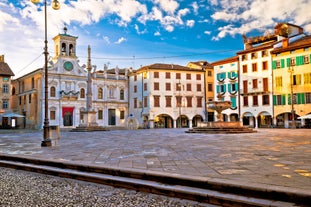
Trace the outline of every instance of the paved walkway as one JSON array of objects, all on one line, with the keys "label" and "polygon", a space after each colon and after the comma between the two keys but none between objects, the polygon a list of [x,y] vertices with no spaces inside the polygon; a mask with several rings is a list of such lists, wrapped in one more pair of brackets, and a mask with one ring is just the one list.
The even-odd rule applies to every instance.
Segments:
[{"label": "paved walkway", "polygon": [[111,166],[161,172],[191,176],[199,176],[226,180],[247,185],[255,185],[270,186],[276,188],[281,187],[300,190],[311,193],[311,129],[258,129],[258,133],[244,134],[191,134],[185,133],[186,129],[147,129],[145,130],[123,130],[92,132],[76,132],[62,131],[60,140],[51,147],[41,147],[42,131],[22,131],[18,130],[0,131],[0,153],[14,155],[77,163],[101,166]]}]

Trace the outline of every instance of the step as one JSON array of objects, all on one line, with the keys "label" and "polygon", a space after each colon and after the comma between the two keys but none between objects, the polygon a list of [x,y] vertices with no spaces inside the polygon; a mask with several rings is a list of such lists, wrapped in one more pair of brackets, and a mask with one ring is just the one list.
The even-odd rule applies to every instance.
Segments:
[{"label": "step", "polygon": [[299,192],[291,190],[285,191],[274,189],[268,189],[249,186],[243,186],[239,184],[228,181],[221,181],[213,179],[199,177],[185,176],[174,174],[127,169],[108,167],[102,167],[86,165],[80,165],[68,163],[62,163],[53,161],[3,155],[0,155],[0,166],[30,171],[68,178],[69,178],[119,187],[137,190],[145,192],[198,201],[199,202],[225,206],[304,206],[309,200],[311,193]]}]

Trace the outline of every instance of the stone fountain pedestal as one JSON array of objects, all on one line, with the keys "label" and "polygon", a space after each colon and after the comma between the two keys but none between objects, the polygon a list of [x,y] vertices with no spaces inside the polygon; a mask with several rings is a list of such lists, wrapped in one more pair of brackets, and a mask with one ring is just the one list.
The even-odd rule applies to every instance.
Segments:
[{"label": "stone fountain pedestal", "polygon": [[221,112],[231,107],[231,101],[213,101],[208,103],[208,108],[209,108],[216,111],[217,113],[217,120],[214,122],[203,122],[199,124],[198,125],[198,126],[188,130],[186,133],[201,133],[218,134],[216,133],[222,134],[243,133],[251,133],[258,132],[253,129],[248,127],[243,126],[242,122],[224,122],[223,119]]}]

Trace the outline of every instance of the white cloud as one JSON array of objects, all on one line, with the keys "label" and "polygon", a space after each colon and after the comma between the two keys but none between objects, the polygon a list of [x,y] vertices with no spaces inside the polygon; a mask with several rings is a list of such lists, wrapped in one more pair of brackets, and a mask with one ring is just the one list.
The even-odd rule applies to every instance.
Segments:
[{"label": "white cloud", "polygon": [[310,0],[295,0],[295,2],[290,1],[278,0],[251,0],[245,1],[233,0],[211,1],[209,2],[217,7],[214,13],[210,16],[216,21],[228,22],[228,25],[218,28],[219,32],[217,36],[213,37],[214,40],[218,40],[228,35],[233,36],[237,34],[241,34],[249,32],[255,29],[262,30],[262,31],[273,28],[277,21],[285,21],[293,23],[303,27],[308,31],[311,32],[308,25],[310,24],[311,14],[309,11],[311,10],[311,4]]},{"label": "white cloud", "polygon": [[195,15],[196,14],[197,16],[198,12],[199,7],[197,2],[193,2],[191,5],[193,9]]},{"label": "white cloud", "polygon": [[186,25],[189,27],[193,27],[195,23],[195,21],[193,20],[187,20]]},{"label": "white cloud", "polygon": [[211,31],[204,31],[204,34],[209,35],[211,34]]},{"label": "white cloud", "polygon": [[154,36],[161,36],[161,33],[158,31],[154,33]]},{"label": "white cloud", "polygon": [[173,0],[155,0],[154,2],[157,4],[159,4],[160,8],[164,10],[166,12],[170,14],[174,14],[175,12],[179,6],[178,2]]},{"label": "white cloud", "polygon": [[110,38],[108,36],[104,36],[103,38],[106,43],[109,44],[110,44]]},{"label": "white cloud", "polygon": [[137,33],[138,34],[143,34],[147,33],[147,30],[145,29],[142,31],[140,31],[139,27],[136,23],[134,26]]},{"label": "white cloud", "polygon": [[118,39],[115,43],[116,44],[120,44],[126,41],[126,38],[122,37]]}]

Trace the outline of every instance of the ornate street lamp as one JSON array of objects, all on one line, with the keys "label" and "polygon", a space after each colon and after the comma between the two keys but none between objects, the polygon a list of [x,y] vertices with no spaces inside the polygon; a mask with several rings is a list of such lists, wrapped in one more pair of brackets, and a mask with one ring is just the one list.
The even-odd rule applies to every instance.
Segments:
[{"label": "ornate street lamp", "polygon": [[[46,0],[44,0],[44,7],[45,27],[45,37],[44,44],[45,44],[44,48],[45,62],[44,66],[45,76],[45,114],[43,130],[43,140],[41,144],[42,147],[48,147],[52,145],[49,136],[49,127],[48,108],[48,53],[49,55],[48,51],[47,30],[47,4]],[[60,9],[60,2],[59,4],[58,0],[52,0],[52,7],[55,11],[56,10]],[[32,3],[37,4],[41,1],[39,0],[31,0]]]},{"label": "ornate street lamp", "polygon": [[295,98],[294,100],[293,87],[293,77],[294,69],[293,67],[289,67],[288,71],[290,74],[290,80],[291,96],[291,106],[292,122],[292,128],[296,128],[295,115],[294,102]]}]

